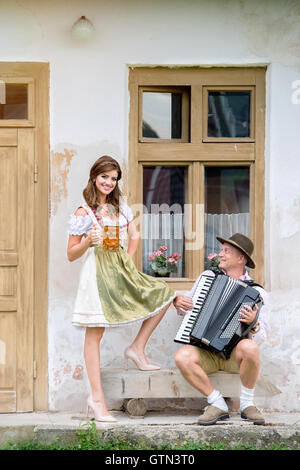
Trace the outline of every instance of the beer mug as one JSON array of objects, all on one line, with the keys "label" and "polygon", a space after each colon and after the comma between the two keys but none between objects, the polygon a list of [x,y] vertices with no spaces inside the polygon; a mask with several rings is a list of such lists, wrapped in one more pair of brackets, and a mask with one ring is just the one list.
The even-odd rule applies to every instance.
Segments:
[{"label": "beer mug", "polygon": [[119,226],[113,226],[106,225],[104,226],[103,241],[103,249],[107,251],[118,251],[119,247]]}]

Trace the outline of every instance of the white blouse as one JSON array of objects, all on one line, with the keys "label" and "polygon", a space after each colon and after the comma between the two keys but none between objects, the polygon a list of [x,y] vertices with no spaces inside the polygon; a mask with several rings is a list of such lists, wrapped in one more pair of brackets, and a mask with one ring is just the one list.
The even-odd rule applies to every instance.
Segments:
[{"label": "white blouse", "polygon": [[73,214],[69,216],[68,225],[68,234],[71,235],[81,235],[85,233],[93,228],[93,223],[90,216],[89,215],[83,216],[76,216]]},{"label": "white blouse", "polygon": [[[122,246],[126,245],[127,231],[127,227],[129,223],[133,220],[133,216],[132,212],[130,208],[127,204],[123,203],[120,207],[120,211],[118,220],[113,220],[108,217],[102,217],[103,225],[119,225],[120,229],[120,242]],[[69,216],[68,223],[68,235],[81,235],[86,234],[89,230],[93,229],[93,220],[90,215],[82,216],[77,216],[73,214]],[[100,231],[101,232],[103,231],[99,223]],[[102,239],[102,232],[100,234],[100,239]]]}]

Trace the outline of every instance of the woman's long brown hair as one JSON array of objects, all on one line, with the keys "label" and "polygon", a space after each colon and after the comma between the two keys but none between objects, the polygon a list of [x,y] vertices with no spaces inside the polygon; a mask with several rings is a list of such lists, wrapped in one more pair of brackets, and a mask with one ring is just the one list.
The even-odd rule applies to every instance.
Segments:
[{"label": "woman's long brown hair", "polygon": [[97,184],[93,183],[99,174],[107,172],[112,170],[116,170],[118,174],[117,181],[116,185],[114,189],[111,193],[107,195],[107,204],[111,204],[114,208],[117,216],[119,213],[119,206],[120,202],[121,192],[118,185],[118,181],[121,179],[122,175],[121,169],[117,161],[108,155],[105,155],[96,160],[90,170],[89,180],[87,185],[83,191],[83,196],[87,204],[96,210],[99,204],[97,197],[97,190],[96,185]]}]

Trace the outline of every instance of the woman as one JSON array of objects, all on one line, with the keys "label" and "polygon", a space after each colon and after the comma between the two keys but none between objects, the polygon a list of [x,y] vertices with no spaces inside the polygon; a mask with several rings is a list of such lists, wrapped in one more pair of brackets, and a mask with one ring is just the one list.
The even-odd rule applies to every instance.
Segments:
[{"label": "woman", "polygon": [[[73,325],[86,327],[84,350],[84,357],[91,389],[91,393],[87,402],[87,411],[93,409],[96,421],[116,421],[108,412],[101,383],[99,345],[105,328],[120,326],[143,320],[140,330],[132,343],[125,351],[124,355],[128,368],[128,359],[132,360],[140,370],[154,370],[160,367],[149,364],[145,356],[145,347],[150,336],[164,315],[176,293],[163,281],[137,271],[132,259],[138,247],[139,235],[134,223],[132,212],[122,199],[118,184],[121,177],[121,169],[116,160],[108,156],[102,156],[91,166],[89,182],[83,192],[85,203],[76,210],[69,220],[69,238],[67,251],[68,261],[73,261],[86,254],[82,268],[72,321]],[[127,252],[127,234],[129,239]]]}]

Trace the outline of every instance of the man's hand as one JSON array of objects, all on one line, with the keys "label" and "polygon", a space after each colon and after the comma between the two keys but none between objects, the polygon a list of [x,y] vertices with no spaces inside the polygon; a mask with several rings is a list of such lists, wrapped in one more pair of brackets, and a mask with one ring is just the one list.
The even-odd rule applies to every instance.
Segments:
[{"label": "man's hand", "polygon": [[250,325],[254,320],[257,314],[258,310],[258,307],[255,303],[253,310],[250,306],[246,306],[242,309],[241,310],[241,314],[242,318],[239,319],[239,321],[247,324],[248,325]]},{"label": "man's hand", "polygon": [[176,309],[180,311],[184,315],[189,311],[193,309],[193,303],[191,298],[184,295],[179,295],[174,299],[173,303]]}]

